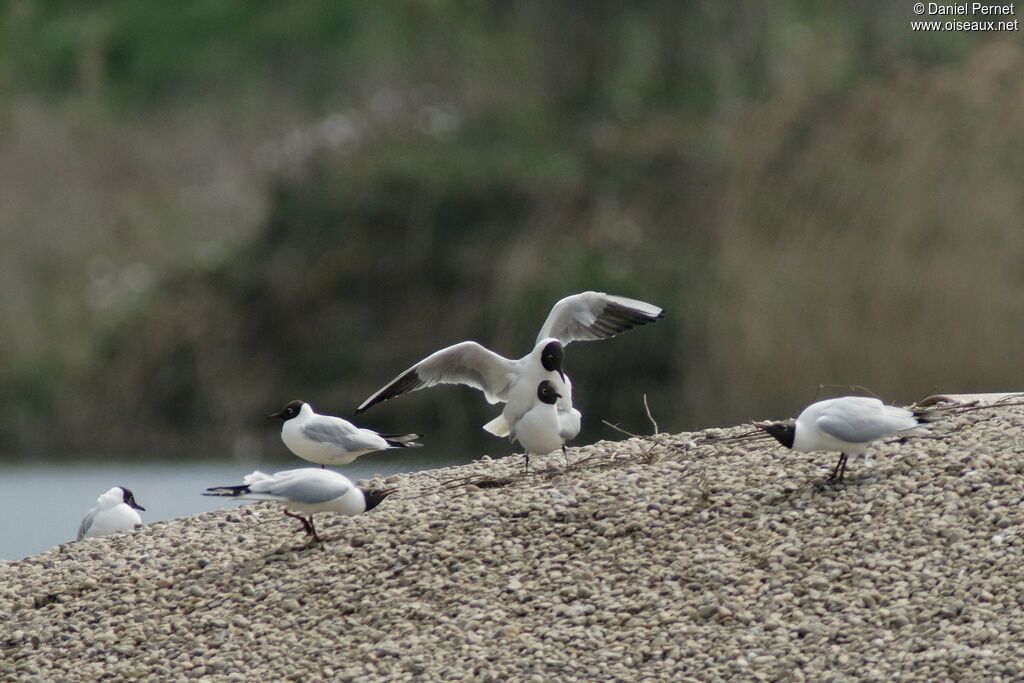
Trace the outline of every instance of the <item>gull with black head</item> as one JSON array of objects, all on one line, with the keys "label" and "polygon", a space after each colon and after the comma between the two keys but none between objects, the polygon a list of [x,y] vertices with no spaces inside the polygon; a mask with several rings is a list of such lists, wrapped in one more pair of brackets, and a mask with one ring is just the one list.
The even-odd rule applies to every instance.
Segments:
[{"label": "gull with black head", "polygon": [[557,404],[561,396],[551,381],[545,380],[539,383],[536,392],[536,400],[532,407],[511,424],[510,439],[520,444],[524,449],[525,466],[528,474],[529,454],[544,455],[561,448],[566,465],[569,466],[565,443],[579,432],[581,413],[577,410],[561,411]]},{"label": "gull with black head", "polygon": [[330,470],[311,468],[301,468],[269,474],[256,471],[243,478],[243,484],[208,488],[202,495],[258,500],[267,500],[281,503],[287,516],[297,519],[302,523],[302,528],[313,542],[322,543],[313,522],[313,513],[331,512],[348,516],[355,516],[374,508],[398,489],[371,490],[358,487],[344,475]]},{"label": "gull with black head", "polygon": [[860,396],[846,396],[813,403],[802,411],[795,421],[773,422],[754,422],[756,426],[769,434],[785,447],[802,452],[825,451],[838,451],[841,455],[827,482],[843,481],[848,457],[852,454],[865,454],[871,443],[884,437],[922,429],[922,425],[930,421],[926,414],[883,404],[880,399]]},{"label": "gull with black head", "polygon": [[143,524],[138,512],[146,509],[137,503],[131,490],[122,486],[117,486],[108,490],[97,499],[97,506],[89,510],[81,522],[77,535],[79,542],[82,538],[103,536],[123,531],[133,530]]},{"label": "gull with black head", "polygon": [[498,437],[511,435],[511,428],[535,403],[538,384],[546,380],[552,383],[558,396],[557,404],[564,423],[571,427],[575,415],[576,431],[569,438],[579,432],[579,412],[573,408],[571,383],[564,371],[564,347],[572,342],[607,339],[638,326],[655,322],[665,317],[662,309],[646,302],[598,292],[589,291],[563,298],[555,304],[541,328],[532,351],[518,360],[508,359],[472,341],[465,341],[435,352],[408,369],[364,401],[356,411],[357,415],[375,405],[406,393],[441,384],[462,384],[482,391],[490,404],[506,403],[502,413],[483,428]]},{"label": "gull with black head", "polygon": [[348,421],[338,417],[317,414],[308,403],[297,400],[290,402],[280,411],[269,416],[283,421],[281,437],[286,446],[296,455],[308,461],[322,465],[346,465],[363,455],[372,452],[397,448],[421,447],[415,440],[420,438],[420,434],[381,434],[371,430],[357,427]]}]

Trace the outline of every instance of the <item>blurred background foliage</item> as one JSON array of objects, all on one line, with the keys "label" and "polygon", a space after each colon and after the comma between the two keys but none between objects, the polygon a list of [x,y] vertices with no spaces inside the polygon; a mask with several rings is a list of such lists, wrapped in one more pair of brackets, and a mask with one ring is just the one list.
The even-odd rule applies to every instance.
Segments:
[{"label": "blurred background foliage", "polygon": [[[644,393],[664,431],[795,414],[823,383],[862,384],[890,401],[908,402],[932,392],[1024,389],[1024,53],[1018,33],[913,33],[909,3],[782,0],[773,3],[450,0],[247,2],[240,0],[9,0],[0,7],[0,186],[0,317],[0,452],[1,456],[246,457],[283,448],[264,416],[297,397],[324,411],[348,416],[364,397],[430,351],[469,338],[515,358],[527,352],[551,304],[566,294],[595,288],[664,305],[667,320],[608,342],[572,345],[567,363],[586,422],[579,443],[619,436],[600,420],[645,432]],[[397,399],[361,416],[368,427],[426,433],[433,447],[468,456],[513,450],[478,429],[497,411],[469,389],[444,387]]]}]

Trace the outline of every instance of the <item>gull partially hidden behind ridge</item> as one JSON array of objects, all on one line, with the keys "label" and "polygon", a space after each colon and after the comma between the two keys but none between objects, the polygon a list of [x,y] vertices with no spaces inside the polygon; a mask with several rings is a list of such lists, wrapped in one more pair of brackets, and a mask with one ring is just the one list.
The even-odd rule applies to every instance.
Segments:
[{"label": "gull partially hidden behind ridge", "polygon": [[357,414],[375,405],[406,393],[441,384],[461,384],[481,390],[489,404],[506,403],[502,413],[482,428],[498,437],[511,436],[511,427],[535,404],[539,382],[550,381],[558,396],[557,407],[564,425],[576,428],[565,440],[575,437],[580,427],[580,413],[572,407],[572,383],[563,371],[564,347],[572,342],[607,339],[638,326],[656,322],[664,317],[663,309],[643,301],[597,292],[589,291],[563,298],[555,304],[541,328],[533,350],[518,360],[508,359],[472,341],[465,341],[435,352],[408,369],[364,401],[356,410]]},{"label": "gull partially hidden behind ridge", "polygon": [[556,404],[560,397],[552,382],[545,380],[538,385],[535,404],[511,425],[510,439],[519,443],[524,449],[525,466],[528,474],[529,454],[544,455],[561,448],[567,467],[569,463],[564,442],[576,435],[580,428],[580,411],[573,409],[567,413],[560,411]]},{"label": "gull partially hidden behind ridge", "polygon": [[784,446],[800,452],[825,451],[839,451],[840,457],[827,482],[842,481],[845,474],[848,456],[852,454],[865,454],[871,443],[884,437],[913,430],[923,430],[921,426],[931,420],[926,414],[884,404],[878,398],[849,396],[819,401],[806,407],[793,422],[754,422],[755,426],[768,433]]},{"label": "gull partially hidden behind ridge", "polygon": [[348,516],[355,516],[374,508],[390,495],[396,492],[398,488],[373,490],[360,488],[342,474],[329,470],[313,468],[301,468],[269,474],[257,471],[245,476],[241,485],[221,486],[208,488],[202,495],[258,500],[276,501],[282,504],[285,515],[300,520],[304,531],[315,543],[322,543],[313,523],[313,513],[332,512]]},{"label": "gull partially hidden behind ridge", "polygon": [[370,452],[398,448],[421,447],[415,440],[422,437],[418,434],[391,435],[378,433],[369,429],[360,428],[339,417],[317,414],[309,404],[296,400],[290,402],[280,411],[269,416],[283,421],[281,437],[286,446],[296,455],[308,461],[322,465],[345,465]]},{"label": "gull partially hidden behind ridge", "polygon": [[80,524],[76,539],[80,541],[84,538],[101,536],[134,529],[142,524],[141,516],[137,513],[146,509],[137,503],[131,490],[122,486],[117,486],[110,489],[97,498],[98,505],[88,511]]}]

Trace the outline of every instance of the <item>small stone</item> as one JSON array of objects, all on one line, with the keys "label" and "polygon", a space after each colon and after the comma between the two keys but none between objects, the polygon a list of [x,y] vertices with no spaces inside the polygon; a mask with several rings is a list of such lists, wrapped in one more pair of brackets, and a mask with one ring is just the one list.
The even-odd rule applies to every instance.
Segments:
[{"label": "small stone", "polygon": [[718,611],[718,606],[714,604],[706,604],[698,607],[698,616],[702,619],[707,620],[714,616]]},{"label": "small stone", "polygon": [[939,615],[945,618],[955,618],[961,613],[964,608],[964,602],[957,600],[946,600],[939,609]]},{"label": "small stone", "polygon": [[817,621],[805,621],[797,626],[797,635],[802,638],[810,634],[817,634],[822,632],[823,628],[822,624]]},{"label": "small stone", "polygon": [[890,618],[889,623],[891,627],[896,628],[902,628],[910,624],[910,621],[905,614],[901,613],[894,613]]}]

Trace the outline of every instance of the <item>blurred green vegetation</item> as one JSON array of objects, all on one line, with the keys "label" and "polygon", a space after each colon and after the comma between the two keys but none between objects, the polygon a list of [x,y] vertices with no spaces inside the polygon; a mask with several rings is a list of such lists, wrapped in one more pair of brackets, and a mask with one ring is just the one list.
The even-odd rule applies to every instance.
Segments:
[{"label": "blurred green vegetation", "polygon": [[[512,358],[525,353],[554,300],[588,288],[634,296],[666,307],[667,320],[609,342],[571,346],[568,361],[586,426],[579,442],[618,437],[601,420],[645,431],[644,393],[663,429],[676,430],[793,413],[813,396],[818,383],[866,384],[889,400],[910,401],[935,388],[951,391],[1021,388],[1024,249],[1019,188],[1024,144],[1024,55],[1017,35],[910,32],[910,9],[898,3],[784,1],[770,4],[658,1],[573,3],[423,0],[283,2],[114,0],[103,2],[16,0],[0,8],[0,170],[13,180],[0,193],[2,308],[0,391],[0,453],[196,455],[281,449],[261,417],[296,397],[326,412],[348,415],[365,396],[435,348],[473,338]],[[478,428],[497,412],[468,389],[444,387],[395,400],[364,416],[375,429],[426,431],[432,446],[471,455],[510,451]]]}]

